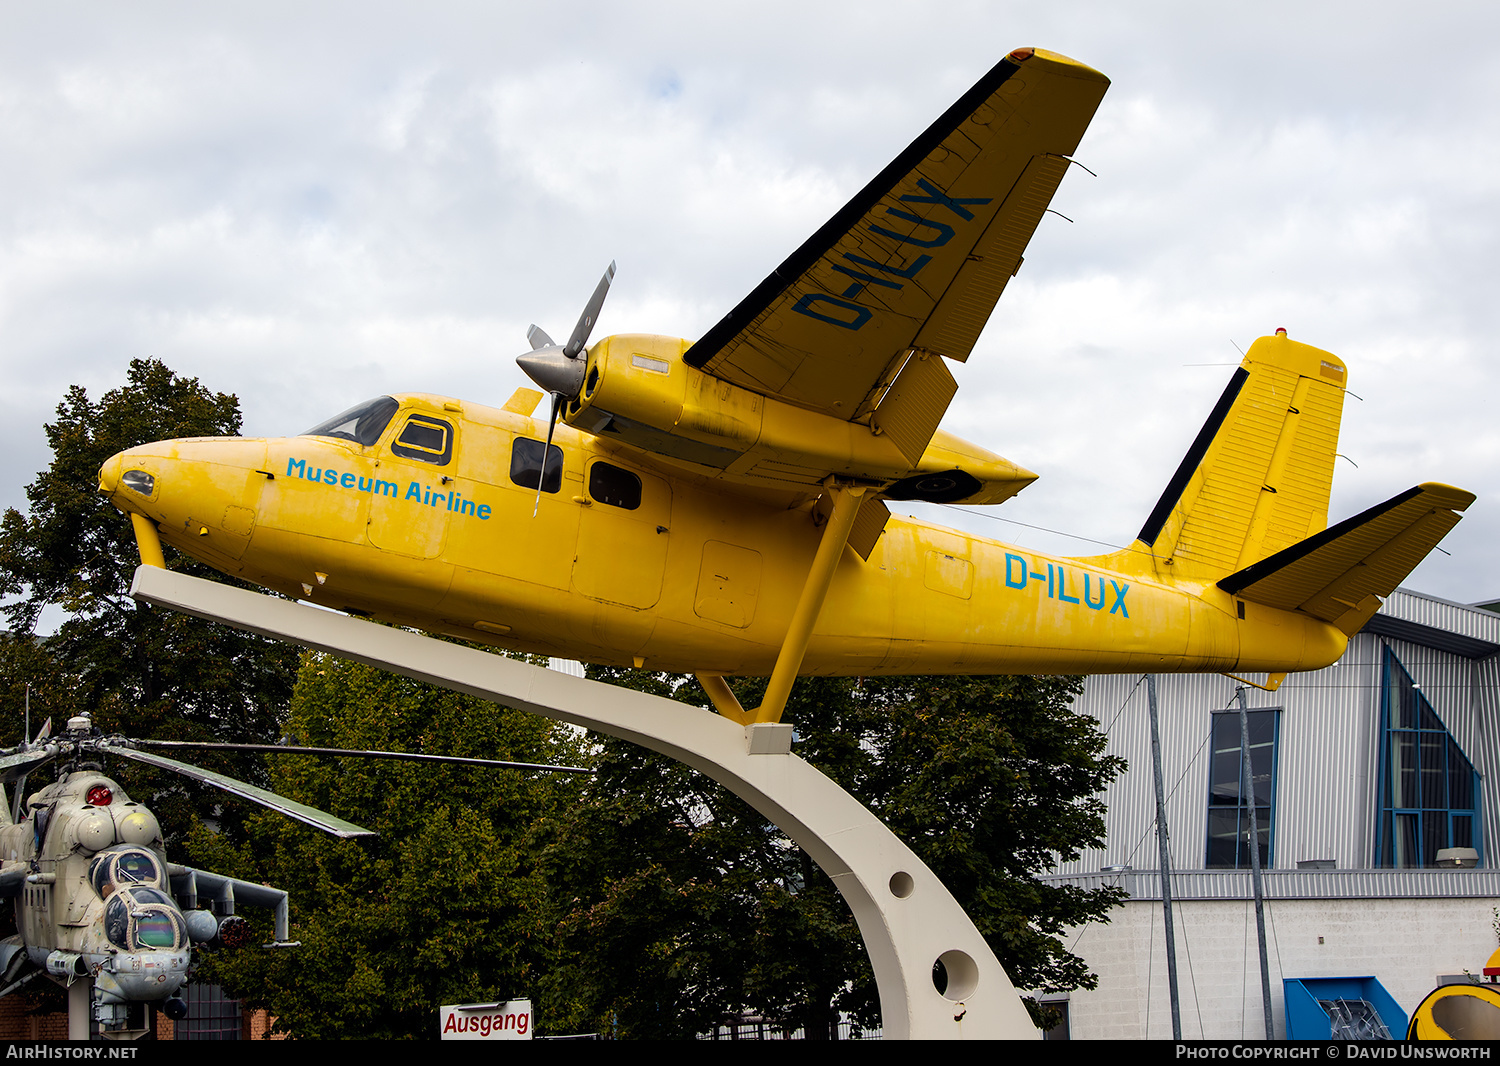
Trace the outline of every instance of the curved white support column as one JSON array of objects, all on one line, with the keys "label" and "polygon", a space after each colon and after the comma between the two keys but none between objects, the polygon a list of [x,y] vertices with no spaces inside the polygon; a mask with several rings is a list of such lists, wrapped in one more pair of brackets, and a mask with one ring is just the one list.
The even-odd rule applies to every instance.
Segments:
[{"label": "curved white support column", "polygon": [[[705,773],[751,804],[809,853],[839,888],[858,921],[877,981],[886,1038],[1037,1038],[1038,1034],[1009,979],[966,914],[934,874],[866,808],[811,765],[789,753],[790,724],[740,725],[719,715],[670,700],[591,681],[397,629],[143,565],[137,569],[131,592],[137,599],[325,651],[468,694],[612,735],[669,755]],[[934,962],[941,958],[949,975],[946,995],[938,993],[931,979]]]}]

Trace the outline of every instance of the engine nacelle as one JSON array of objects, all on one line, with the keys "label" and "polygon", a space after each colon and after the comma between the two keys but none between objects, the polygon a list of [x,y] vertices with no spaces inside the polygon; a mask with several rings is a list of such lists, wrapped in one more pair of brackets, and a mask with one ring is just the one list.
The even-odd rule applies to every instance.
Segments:
[{"label": "engine nacelle", "polygon": [[996,504],[1035,479],[1035,475],[1002,458],[938,431],[915,466],[889,434],[882,433],[872,420],[856,422],[804,408],[742,388],[685,365],[681,359],[690,342],[662,336],[625,334],[605,338],[589,350],[581,391],[564,412],[564,421],[604,440],[617,440],[676,463],[697,467],[710,476],[778,488],[816,488],[827,473],[881,486],[891,498]]}]

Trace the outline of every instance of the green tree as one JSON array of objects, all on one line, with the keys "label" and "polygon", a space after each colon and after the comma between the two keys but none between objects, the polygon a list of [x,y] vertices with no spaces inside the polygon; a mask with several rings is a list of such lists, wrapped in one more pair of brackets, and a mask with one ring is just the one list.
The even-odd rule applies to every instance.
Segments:
[{"label": "green tree", "polygon": [[[194,378],[179,377],[159,361],[132,360],[125,384],[93,402],[81,386],[72,386],[44,431],[54,459],[27,489],[28,513],[9,508],[0,522],[0,593],[12,598],[1,608],[15,636],[8,649],[0,648],[0,698],[9,736],[18,739],[25,684],[33,685],[33,729],[44,713],[60,718],[80,710],[90,711],[101,728],[160,738],[259,741],[276,738],[295,675],[296,650],[266,639],[135,602],[127,595],[138,555],[130,522],[97,492],[99,467],[114,453],[143,443],[177,437],[238,434],[241,422],[236,397],[209,391]],[[155,801],[164,826],[179,834],[191,820],[193,791],[164,785],[159,775],[143,770],[126,772],[127,787]],[[50,604],[68,612],[56,633],[42,640],[31,637],[43,609]],[[166,548],[170,568],[221,581],[221,575]],[[226,758],[206,761],[230,772],[254,772],[254,763]],[[45,706],[38,707],[37,692],[48,690]]]},{"label": "green tree", "polygon": [[[606,1031],[623,1038],[691,1038],[745,1009],[756,1009],[778,1026],[826,1035],[841,1009],[855,1010],[870,997],[845,987],[852,977],[865,986],[871,981],[857,926],[830,881],[765,818],[713,781],[680,763],[621,741],[603,740],[595,778],[549,853],[548,878],[560,909],[558,966],[543,982],[544,998],[566,1029]],[[694,703],[707,703],[695,682],[635,671],[591,667],[590,676]],[[797,686],[796,698],[848,699],[848,683],[805,680]]]},{"label": "green tree", "polygon": [[[273,884],[291,894],[294,950],[223,953],[204,965],[204,975],[279,1018],[279,1027],[303,1038],[435,1038],[438,1005],[489,1001],[527,994],[555,963],[554,914],[539,858],[564,809],[576,803],[583,789],[581,775],[370,761],[279,756],[272,760],[269,776],[276,791],[378,831],[374,839],[342,841],[269,813],[250,818],[248,840],[240,847],[221,836],[200,832],[188,843],[191,858],[209,868]],[[577,765],[588,756],[584,735],[567,726],[322,654],[304,654],[287,726],[303,744]]]},{"label": "green tree", "polygon": [[[872,975],[852,916],[823,872],[744,803],[704,777],[669,760],[607,740],[596,778],[552,852],[551,875],[563,902],[561,965],[547,982],[574,1026],[599,1025],[627,1037],[689,1037],[742,1010],[753,1009],[786,1028],[803,1027],[810,1037],[827,1035],[840,1010],[871,1026],[879,1015]],[[797,752],[871,808],[931,866],[963,905],[1017,984],[1044,992],[1093,986],[1094,978],[1058,937],[1064,927],[1103,919],[1120,894],[1043,885],[1035,875],[1101,841],[1105,827],[1097,794],[1123,767],[1123,761],[1102,755],[1104,740],[1091,719],[1071,712],[1077,679],[1014,677],[801,679],[784,716],[798,729]],[[694,682],[636,671],[596,670],[599,678],[700,704],[707,702]],[[750,680],[735,685],[744,705],[757,703],[765,682]]]}]

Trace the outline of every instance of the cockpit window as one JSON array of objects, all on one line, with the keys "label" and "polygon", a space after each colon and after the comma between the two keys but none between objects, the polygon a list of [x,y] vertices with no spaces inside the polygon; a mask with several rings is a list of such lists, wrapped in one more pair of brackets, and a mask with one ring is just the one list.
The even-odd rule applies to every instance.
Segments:
[{"label": "cockpit window", "polygon": [[182,947],[187,941],[186,925],[181,913],[168,895],[156,889],[141,887],[128,887],[113,893],[105,904],[104,933],[111,943],[126,951],[149,950],[172,950]]},{"label": "cockpit window", "polygon": [[102,852],[94,859],[89,868],[90,881],[96,893],[107,899],[117,888],[129,885],[142,885],[161,886],[163,882],[158,864],[150,852],[135,846],[119,846]]},{"label": "cockpit window", "polygon": [[391,396],[383,396],[362,403],[306,431],[300,435],[331,437],[351,441],[367,447],[376,443],[399,407],[398,402]]}]

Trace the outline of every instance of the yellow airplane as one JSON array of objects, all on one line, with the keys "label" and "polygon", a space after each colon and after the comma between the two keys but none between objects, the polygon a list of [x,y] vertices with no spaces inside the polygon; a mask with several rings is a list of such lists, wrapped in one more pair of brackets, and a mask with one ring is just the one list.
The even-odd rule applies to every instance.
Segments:
[{"label": "yellow airplane", "polygon": [[[1109,81],[1096,71],[1058,54],[1023,48],[1007,56],[699,341],[623,334],[586,344],[614,271],[611,265],[565,346],[533,326],[521,365],[552,397],[521,388],[500,409],[426,394],[377,397],[290,439],[180,439],[130,449],[102,467],[99,490],[133,520],[144,564],[164,565],[161,541],[239,579],[340,610],[528,652],[698,674],[720,712],[741,721],[777,721],[797,674],[1204,671],[1281,673],[1326,667],[1474,498],[1446,485],[1425,484],[1328,529],[1327,508],[1347,373],[1340,359],[1278,333],[1253,344],[1133,545],[1110,555],[1061,559],[889,513],[885,500],[998,505],[1034,480],[1035,474],[937,428],[956,387],[945,361],[966,359],[1065,172]],[[741,709],[723,677],[771,675],[761,707]]]}]

